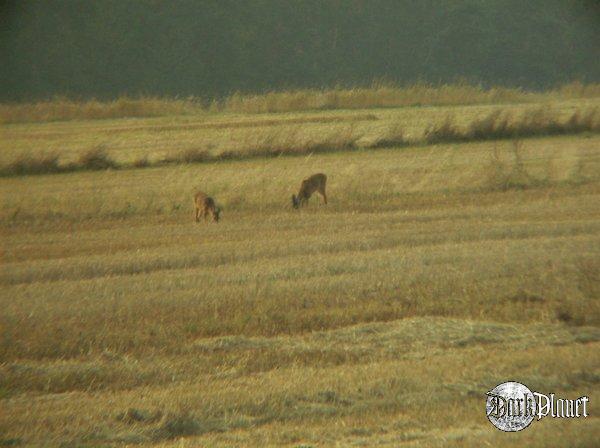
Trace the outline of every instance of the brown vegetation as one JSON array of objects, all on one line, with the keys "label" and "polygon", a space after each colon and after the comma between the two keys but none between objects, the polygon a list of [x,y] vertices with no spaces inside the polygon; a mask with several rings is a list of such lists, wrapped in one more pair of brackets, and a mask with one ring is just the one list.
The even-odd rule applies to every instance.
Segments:
[{"label": "brown vegetation", "polygon": [[95,100],[79,101],[63,98],[28,104],[0,104],[0,123],[14,123],[40,121],[109,119],[128,117],[149,117],[200,114],[219,112],[244,113],[268,113],[310,110],[355,109],[433,105],[455,105],[508,103],[600,97],[600,84],[583,84],[575,82],[550,91],[539,93],[524,91],[520,89],[497,87],[486,88],[465,84],[439,85],[419,84],[403,87],[390,84],[374,83],[371,87],[349,88],[337,88],[325,90],[311,89],[255,94],[235,93],[221,100],[215,100],[208,105],[200,98],[175,99],[151,97],[133,98],[124,97],[111,101],[101,101]]},{"label": "brown vegetation", "polygon": [[[362,136],[351,116],[340,120],[313,121],[320,123],[340,123],[352,121],[349,125],[330,129],[308,136],[303,133],[303,127],[298,125],[292,127],[284,126],[292,120],[286,119],[281,121],[282,126],[274,126],[275,120],[271,120],[267,126],[246,134],[235,149],[214,150],[209,142],[203,147],[172,151],[162,158],[151,160],[145,155],[128,163],[117,162],[108,154],[106,145],[96,145],[82,153],[76,161],[61,164],[59,156],[55,153],[37,156],[21,155],[0,169],[0,176],[13,176],[31,174],[44,174],[83,170],[99,170],[113,168],[141,168],[171,164],[206,163],[256,158],[305,155],[354,150],[362,147],[371,149],[415,145],[507,139],[519,139],[545,135],[562,135],[600,132],[600,111],[599,107],[577,108],[566,116],[551,109],[539,107],[518,113],[502,109],[494,109],[481,117],[472,118],[465,124],[458,124],[458,119],[449,114],[429,125],[421,136],[406,137],[403,122],[392,121],[368,141],[361,140]],[[299,124],[302,119],[315,120],[320,117],[304,117],[295,119]],[[359,115],[356,120],[371,119]],[[234,122],[234,128],[240,123]]]},{"label": "brown vegetation", "polygon": [[39,122],[66,120],[82,120],[109,119],[129,117],[149,117],[198,113],[202,113],[202,106],[195,100],[165,99],[150,97],[132,98],[124,97],[111,101],[88,100],[80,101],[60,97],[52,100],[35,103],[0,104],[0,123]]},{"label": "brown vegetation", "polygon": [[460,142],[514,138],[524,138],[545,135],[565,135],[586,132],[600,132],[600,111],[599,107],[590,108],[584,111],[578,109],[565,121],[546,107],[539,108],[529,111],[516,118],[509,113],[501,110],[495,110],[482,118],[474,120],[464,128],[459,126],[451,116],[447,116],[443,122],[433,124],[425,131],[424,140],[428,143],[433,144],[437,143]]}]

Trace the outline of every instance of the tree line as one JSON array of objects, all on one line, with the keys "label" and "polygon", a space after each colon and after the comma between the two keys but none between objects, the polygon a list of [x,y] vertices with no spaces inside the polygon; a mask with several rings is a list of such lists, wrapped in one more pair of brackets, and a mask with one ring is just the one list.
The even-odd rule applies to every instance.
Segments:
[{"label": "tree line", "polygon": [[593,0],[336,0],[200,0],[161,1],[157,0],[21,0],[0,3],[0,101],[40,100],[59,95],[81,98],[113,98],[121,95],[198,96],[212,99],[236,92],[260,92],[295,88],[367,85],[377,79],[400,84],[454,82],[461,80],[486,86],[496,85],[540,89],[575,80],[600,82],[600,2]]}]

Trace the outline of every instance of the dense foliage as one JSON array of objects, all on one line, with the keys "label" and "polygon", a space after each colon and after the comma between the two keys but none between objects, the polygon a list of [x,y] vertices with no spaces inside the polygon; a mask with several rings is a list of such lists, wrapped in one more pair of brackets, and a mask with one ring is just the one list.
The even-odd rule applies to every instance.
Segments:
[{"label": "dense foliage", "polygon": [[376,79],[406,84],[417,82],[452,82],[461,79],[476,83],[534,88],[548,87],[576,79],[593,83],[600,80],[600,3],[595,0],[455,0],[304,0],[290,1],[268,0],[138,1],[126,0],[10,1],[0,3],[0,100],[34,100],[60,95],[109,98],[121,95],[192,95],[210,97],[226,95],[234,91],[255,92],[290,88],[369,84]]}]

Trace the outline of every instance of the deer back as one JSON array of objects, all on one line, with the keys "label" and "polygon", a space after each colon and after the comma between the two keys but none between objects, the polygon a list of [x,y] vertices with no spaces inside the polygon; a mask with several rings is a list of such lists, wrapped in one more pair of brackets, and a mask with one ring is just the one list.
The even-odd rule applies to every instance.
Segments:
[{"label": "deer back", "polygon": [[213,199],[203,192],[197,192],[194,197],[194,201],[196,205],[198,208],[202,208],[209,209],[214,208],[215,204]]},{"label": "deer back", "polygon": [[302,181],[298,196],[301,198],[309,198],[315,191],[323,189],[326,183],[327,178],[325,174],[317,173],[307,178]]}]

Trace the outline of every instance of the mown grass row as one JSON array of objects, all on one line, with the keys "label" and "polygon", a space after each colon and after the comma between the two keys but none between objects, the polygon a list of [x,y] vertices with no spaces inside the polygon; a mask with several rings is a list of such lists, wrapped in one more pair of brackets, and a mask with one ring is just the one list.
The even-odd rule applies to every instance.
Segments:
[{"label": "mown grass row", "polygon": [[96,146],[83,153],[77,161],[63,164],[56,153],[37,156],[25,153],[0,169],[0,177],[71,172],[82,170],[98,170],[128,168],[141,168],[171,164],[207,163],[265,157],[293,156],[355,150],[360,148],[369,149],[399,147],[416,145],[508,139],[517,139],[547,135],[561,135],[600,131],[600,109],[594,108],[585,110],[577,109],[565,120],[557,113],[544,108],[529,110],[516,118],[513,113],[503,110],[494,110],[484,117],[475,119],[465,126],[458,125],[450,114],[442,122],[431,124],[419,138],[411,139],[406,137],[402,123],[394,122],[367,143],[360,143],[362,136],[356,133],[352,123],[341,132],[324,134],[308,139],[299,135],[299,127],[295,131],[276,129],[268,129],[255,134],[237,149],[212,152],[207,149],[188,149],[170,154],[160,159],[151,162],[146,155],[128,164],[118,162],[109,156],[105,146]]},{"label": "mown grass row", "polygon": [[[468,437],[452,438],[455,446],[480,446],[482,437],[504,436],[500,431],[480,430],[478,425],[487,424],[473,411],[489,383],[518,374],[522,381],[538,390],[556,390],[569,397],[582,388],[594,393],[597,387],[596,375],[588,373],[594,348],[593,343],[539,344],[537,349],[510,351],[483,342],[431,352],[402,343],[393,346],[410,352],[391,361],[374,361],[367,357],[364,363],[319,367],[299,365],[240,377],[221,374],[196,376],[193,383],[154,384],[135,390],[106,391],[59,394],[20,394],[7,400],[2,422],[9,428],[6,446],[47,446],[49,437],[65,446],[124,446],[152,444],[163,446],[231,446],[232,440],[243,446],[314,446],[325,438],[343,440],[365,437],[436,441],[446,432],[451,435],[456,432],[457,418],[474,433]],[[581,446],[593,446],[593,422],[584,428],[577,427],[585,436]],[[545,427],[536,435],[538,424],[523,434],[533,435],[534,440],[547,440],[549,431]],[[356,327],[355,341],[366,337],[364,330],[377,333],[377,327]],[[568,428],[561,428],[551,440],[572,440]],[[235,367],[250,358],[240,346]],[[528,328],[512,326],[512,332],[530,335]],[[189,356],[185,367],[199,364],[194,356]],[[397,446],[397,444],[361,443],[366,446]],[[157,369],[163,367],[165,360],[155,359]],[[463,323],[465,333],[472,331],[468,322]],[[445,411],[450,407],[454,410],[452,416]],[[443,339],[444,333],[440,332],[435,339]],[[488,356],[480,356],[484,347]],[[556,420],[549,428],[561,424]],[[62,412],[51,411],[58,406]]]},{"label": "mown grass row", "polygon": [[[265,170],[261,161],[80,174],[28,179],[26,191],[21,179],[4,179],[3,229],[8,234],[0,283],[4,289],[0,355],[3,359],[79,357],[104,352],[145,354],[154,350],[174,350],[198,338],[238,334],[268,337],[342,327],[358,323],[431,315],[472,319],[561,323],[571,326],[598,325],[597,236],[598,161],[593,139],[533,139],[520,145],[488,143],[434,148],[316,156],[300,167],[291,159],[270,160]],[[299,213],[291,211],[287,194],[304,172],[313,172],[318,167],[330,175],[330,202],[327,207],[314,204]],[[227,217],[219,225],[193,223],[191,197],[196,182],[203,182],[223,206]]]},{"label": "mown grass row", "polygon": [[371,87],[296,90],[255,94],[245,94],[237,92],[223,99],[206,100],[199,97],[177,98],[163,98],[149,97],[133,98],[123,97],[110,101],[89,100],[80,101],[59,97],[52,100],[20,104],[0,104],[0,123],[39,122],[82,119],[86,120],[131,117],[149,117],[227,112],[236,113],[266,113],[311,110],[356,109],[382,107],[405,107],[427,105],[454,105],[508,103],[600,97],[600,84],[585,84],[574,82],[546,92],[531,92],[516,88],[494,87],[487,88],[465,84],[441,85],[418,84],[402,87],[390,84],[374,83]]},{"label": "mown grass row", "polygon": [[[337,328],[362,322],[386,321],[414,316],[437,316],[504,321],[563,322],[574,326],[599,324],[596,283],[600,266],[592,249],[598,242],[596,224],[579,225],[576,219],[559,227],[551,225],[530,229],[533,225],[515,227],[511,221],[482,231],[476,220],[488,207],[471,210],[472,225],[464,225],[460,218],[446,225],[435,222],[426,224],[414,217],[393,228],[394,234],[382,235],[398,215],[386,217],[362,245],[354,243],[365,230],[332,230],[312,239],[288,256],[289,239],[272,224],[259,235],[260,220],[254,221],[252,242],[234,241],[228,238],[237,223],[232,222],[217,229],[202,229],[204,237],[191,225],[173,229],[172,239],[156,249],[95,254],[7,264],[3,269],[3,337],[0,341],[0,354],[4,360],[57,358],[61,359],[104,352],[148,354],[155,350],[175,351],[198,338],[239,334],[266,337]],[[306,235],[312,228],[322,228],[330,216],[297,224],[294,234]],[[110,243],[110,238],[101,232],[92,234],[99,249]],[[142,227],[134,235],[151,237],[155,230]],[[121,233],[129,224],[111,227],[115,235]],[[446,242],[433,235],[442,232],[451,234]],[[347,224],[356,228],[361,221],[360,215]],[[282,223],[289,226],[296,218],[292,215]],[[563,215],[559,206],[551,220]],[[272,249],[254,250],[270,242]],[[553,276],[546,275],[550,265]],[[503,213],[511,213],[509,205]]]},{"label": "mown grass row", "polygon": [[462,128],[456,124],[450,115],[443,122],[432,125],[425,131],[425,142],[432,143],[465,142],[471,141],[490,140],[512,138],[523,138],[544,135],[556,135],[573,134],[585,132],[596,132],[600,130],[600,111],[596,108],[592,108],[585,111],[577,110],[565,121],[561,121],[558,117],[546,108],[539,108],[526,113],[519,119],[515,119],[510,112],[496,110],[481,118],[473,120],[466,128]]}]

